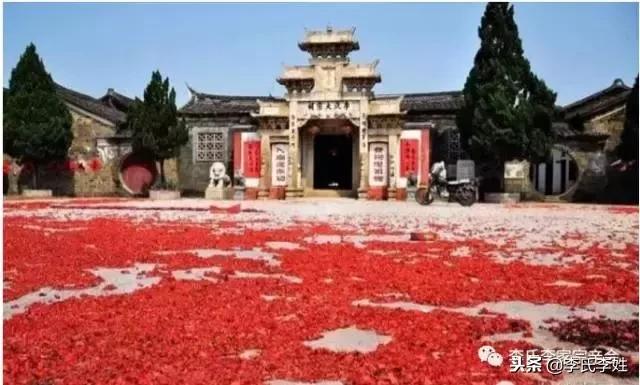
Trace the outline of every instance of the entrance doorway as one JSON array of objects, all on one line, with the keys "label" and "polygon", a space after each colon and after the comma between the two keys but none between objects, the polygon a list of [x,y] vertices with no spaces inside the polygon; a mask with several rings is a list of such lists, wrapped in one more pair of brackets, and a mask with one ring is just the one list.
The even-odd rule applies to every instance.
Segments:
[{"label": "entrance doorway", "polygon": [[316,135],[314,138],[314,189],[352,190],[352,137],[349,135]]}]

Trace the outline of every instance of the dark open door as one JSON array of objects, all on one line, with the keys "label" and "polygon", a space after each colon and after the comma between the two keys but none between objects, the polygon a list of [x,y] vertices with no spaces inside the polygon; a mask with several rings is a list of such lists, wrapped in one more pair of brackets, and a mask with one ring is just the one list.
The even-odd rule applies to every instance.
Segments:
[{"label": "dark open door", "polygon": [[352,188],[352,137],[348,135],[319,135],[314,138],[314,189],[326,189],[349,190]]}]

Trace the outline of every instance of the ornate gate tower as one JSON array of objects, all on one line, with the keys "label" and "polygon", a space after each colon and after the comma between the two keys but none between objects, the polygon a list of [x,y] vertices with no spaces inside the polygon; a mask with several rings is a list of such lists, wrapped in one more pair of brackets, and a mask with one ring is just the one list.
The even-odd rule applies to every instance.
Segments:
[{"label": "ornate gate tower", "polygon": [[287,92],[283,100],[258,101],[259,113],[253,115],[259,122],[256,140],[260,141],[262,163],[258,188],[274,198],[295,197],[324,193],[385,200],[390,186],[394,186],[394,163],[397,142],[402,126],[401,97],[375,98],[372,89],[382,79],[376,70],[377,62],[362,65],[350,63],[349,52],[360,49],[353,30],[335,30],[328,28],[323,31],[307,31],[299,45],[300,49],[310,54],[309,64],[301,66],[286,66],[277,81],[287,88]]}]

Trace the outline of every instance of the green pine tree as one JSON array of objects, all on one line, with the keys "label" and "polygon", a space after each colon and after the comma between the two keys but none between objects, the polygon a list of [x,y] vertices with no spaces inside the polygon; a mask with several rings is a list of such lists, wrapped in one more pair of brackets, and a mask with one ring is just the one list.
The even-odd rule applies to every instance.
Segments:
[{"label": "green pine tree", "polygon": [[41,166],[51,161],[66,159],[73,138],[73,134],[71,129],[72,119],[68,109],[55,91],[55,85],[50,75],[46,72],[44,64],[38,55],[34,44],[29,44],[16,66],[12,71],[9,83],[9,90],[5,96],[4,107],[3,130],[4,152],[16,159],[20,164],[31,164],[34,168],[33,174],[34,188],[38,188],[38,177]]},{"label": "green pine tree", "polygon": [[639,100],[638,85],[638,77],[636,77],[634,85],[628,97],[626,105],[624,128],[620,138],[620,143],[617,149],[618,156],[625,161],[638,160],[639,150],[639,139],[638,135],[639,125],[638,100]]},{"label": "green pine tree", "polygon": [[502,163],[507,160],[518,159],[536,160],[546,157],[553,140],[552,124],[556,94],[548,88],[544,82],[532,73],[529,62],[525,57],[514,16],[513,6],[506,3],[489,3],[482,18],[479,33],[481,45],[474,59],[474,65],[469,74],[464,87],[464,107],[458,112],[457,123],[460,130],[462,144],[466,152],[476,161]]},{"label": "green pine tree", "polygon": [[160,180],[162,187],[166,187],[166,181],[164,167],[164,160],[177,156],[179,148],[187,142],[188,135],[183,118],[179,121],[175,101],[175,90],[170,87],[168,78],[163,79],[159,71],[153,71],[150,83],[145,88],[143,100],[136,99],[130,109],[128,116],[127,126],[133,132],[132,143],[134,151],[150,153],[160,165]]}]

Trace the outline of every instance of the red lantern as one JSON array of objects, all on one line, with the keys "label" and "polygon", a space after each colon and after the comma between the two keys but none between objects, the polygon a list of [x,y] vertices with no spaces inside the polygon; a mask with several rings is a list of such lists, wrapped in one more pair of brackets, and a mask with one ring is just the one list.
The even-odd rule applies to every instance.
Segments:
[{"label": "red lantern", "polygon": [[90,170],[95,172],[99,171],[102,167],[102,163],[100,159],[98,158],[93,158],[89,163],[89,168]]},{"label": "red lantern", "polygon": [[75,160],[71,159],[66,161],[66,167],[69,171],[74,172],[77,170],[78,170],[78,164]]},{"label": "red lantern", "polygon": [[3,172],[6,176],[7,175],[10,173],[11,169],[11,162],[7,160],[4,160],[3,165]]}]

